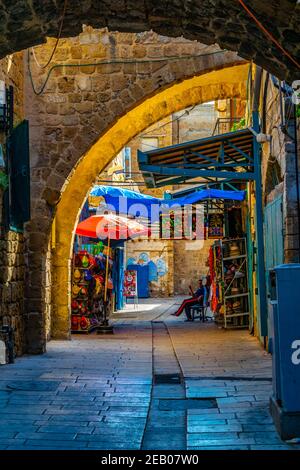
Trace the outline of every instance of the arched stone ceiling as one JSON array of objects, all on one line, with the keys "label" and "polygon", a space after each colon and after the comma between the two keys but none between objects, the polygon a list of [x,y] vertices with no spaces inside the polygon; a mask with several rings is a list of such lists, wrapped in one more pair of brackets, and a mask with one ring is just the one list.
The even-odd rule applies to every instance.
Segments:
[{"label": "arched stone ceiling", "polygon": [[[87,24],[97,28],[107,27],[111,31],[139,32],[151,29],[160,34],[173,37],[183,36],[207,44],[218,43],[221,47],[238,52],[241,57],[252,60],[280,78],[291,81],[299,77],[299,69],[275,44],[270,41],[249,16],[237,0],[96,0],[68,0],[62,32],[63,37],[74,36],[81,32],[82,24]],[[65,0],[0,0],[0,54],[2,58],[8,54],[43,42],[47,36],[57,36]],[[246,4],[285,50],[299,63],[300,59],[300,6],[296,0],[244,0]]]}]

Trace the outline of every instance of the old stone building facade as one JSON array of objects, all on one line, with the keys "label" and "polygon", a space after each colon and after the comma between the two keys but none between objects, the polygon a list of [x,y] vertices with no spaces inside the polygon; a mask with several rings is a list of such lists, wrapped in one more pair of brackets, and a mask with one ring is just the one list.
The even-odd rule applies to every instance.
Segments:
[{"label": "old stone building facade", "polygon": [[[300,160],[299,145],[296,153],[295,140],[299,142],[296,135],[299,131],[299,121],[295,115],[295,108],[291,94],[291,90],[285,90],[283,86],[280,93],[280,82],[271,78],[266,72],[264,72],[262,86],[266,93],[262,97],[261,113],[264,124],[264,131],[269,137],[269,141],[262,144],[263,155],[262,164],[262,169],[265,205],[269,204],[280,196],[282,197],[282,212],[278,213],[278,217],[282,218],[283,262],[288,263],[299,262],[299,215],[299,200],[297,196],[297,172],[300,166]],[[264,108],[263,104],[264,100],[266,104]]]}]

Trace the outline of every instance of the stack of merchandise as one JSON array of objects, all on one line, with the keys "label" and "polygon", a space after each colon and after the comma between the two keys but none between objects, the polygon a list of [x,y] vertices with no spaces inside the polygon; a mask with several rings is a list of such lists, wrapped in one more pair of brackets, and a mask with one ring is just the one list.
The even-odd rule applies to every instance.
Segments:
[{"label": "stack of merchandise", "polygon": [[240,253],[240,248],[237,242],[231,242],[233,243],[229,245],[229,251],[230,257],[240,256],[241,252]]},{"label": "stack of merchandise", "polygon": [[[105,282],[105,257],[101,254],[93,256],[86,251],[80,251],[78,254],[74,255],[73,264],[72,289],[72,300],[71,304],[72,312],[71,323],[72,332],[83,332],[87,333],[91,331],[101,323],[103,310],[103,302]],[[110,259],[109,268],[109,274],[108,289],[112,290],[111,272],[112,262]]]},{"label": "stack of merchandise", "polygon": [[227,315],[231,315],[235,313],[234,310],[233,306],[233,302],[234,301],[230,300],[226,302],[226,313]]},{"label": "stack of merchandise", "polygon": [[238,300],[234,302],[232,307],[233,309],[234,314],[242,313],[241,312],[241,302]]}]

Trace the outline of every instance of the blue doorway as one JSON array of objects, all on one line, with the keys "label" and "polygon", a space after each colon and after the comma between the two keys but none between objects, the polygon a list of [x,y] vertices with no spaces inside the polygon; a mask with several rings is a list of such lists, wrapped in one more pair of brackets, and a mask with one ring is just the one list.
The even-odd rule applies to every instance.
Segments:
[{"label": "blue doorway", "polygon": [[133,270],[137,271],[137,278],[138,294],[138,298],[149,298],[149,266],[147,265],[142,265],[132,264],[127,266],[128,271],[129,270]]}]

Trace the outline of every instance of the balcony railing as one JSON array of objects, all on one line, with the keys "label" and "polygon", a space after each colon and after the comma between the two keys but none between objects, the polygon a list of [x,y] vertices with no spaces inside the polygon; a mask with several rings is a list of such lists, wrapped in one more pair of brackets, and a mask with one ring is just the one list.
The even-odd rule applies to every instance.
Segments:
[{"label": "balcony railing", "polygon": [[[216,121],[214,129],[212,134],[213,136],[230,132],[234,129],[234,125],[237,124],[241,123],[241,118],[237,117],[239,118],[218,118]],[[244,126],[242,125],[237,128],[243,128]]]}]

